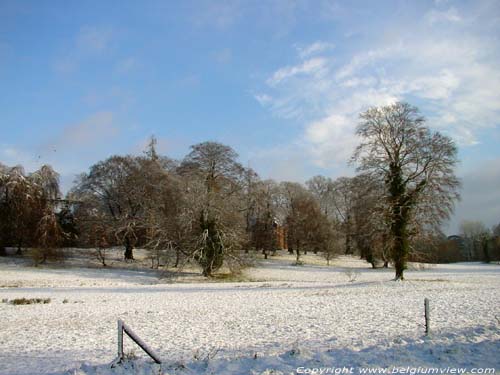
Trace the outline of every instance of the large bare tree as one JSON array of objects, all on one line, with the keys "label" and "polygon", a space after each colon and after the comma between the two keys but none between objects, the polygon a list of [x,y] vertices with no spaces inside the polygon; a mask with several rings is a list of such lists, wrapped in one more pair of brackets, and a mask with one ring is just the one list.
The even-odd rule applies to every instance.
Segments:
[{"label": "large bare tree", "polygon": [[117,241],[125,246],[124,258],[128,260],[133,259],[133,249],[136,242],[143,207],[142,203],[145,196],[143,192],[144,186],[137,181],[143,174],[138,158],[130,156],[113,156],[103,161],[99,162],[91,167],[89,173],[81,175],[76,187],[72,190],[72,195],[82,202],[80,206],[79,221],[89,223],[98,219],[106,220],[107,226],[112,232]]},{"label": "large bare tree", "polygon": [[241,196],[243,190],[245,174],[245,169],[237,160],[238,155],[231,147],[215,142],[205,142],[191,146],[191,151],[184,159],[179,168],[179,174],[185,179],[187,200],[191,203],[187,217],[191,223],[192,253],[194,258],[202,268],[203,275],[209,277],[223,265],[224,261],[238,260],[237,251],[241,246],[241,240],[244,236],[245,222],[243,212],[246,210],[244,200]]},{"label": "large bare tree", "polygon": [[409,252],[410,224],[415,213],[420,212],[423,206],[434,213],[434,222],[448,218],[453,209],[454,201],[459,198],[459,182],[454,173],[454,168],[457,163],[457,148],[452,140],[438,132],[433,132],[424,125],[425,121],[416,108],[406,103],[398,102],[392,105],[371,108],[360,115],[360,123],[357,128],[357,134],[362,139],[353,156],[353,161],[357,162],[359,171],[367,172],[383,179],[386,191],[386,202],[389,208],[390,238],[390,254],[395,267],[395,280],[403,279]]}]

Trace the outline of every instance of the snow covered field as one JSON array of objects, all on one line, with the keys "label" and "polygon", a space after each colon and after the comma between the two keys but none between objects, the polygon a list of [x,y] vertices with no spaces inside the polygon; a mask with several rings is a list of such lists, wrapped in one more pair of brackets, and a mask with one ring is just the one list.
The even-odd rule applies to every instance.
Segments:
[{"label": "snow covered field", "polygon": [[[33,268],[3,260],[0,266],[0,299],[31,298],[51,298],[49,304],[15,305],[0,302],[0,374],[19,375],[56,373],[85,374],[124,373],[124,368],[111,372],[108,365],[116,356],[116,321],[121,318],[161,356],[164,374],[295,374],[321,368],[353,368],[355,374],[365,367],[376,368],[409,367],[500,368],[500,266],[475,263],[427,266],[422,270],[409,270],[405,282],[392,282],[393,270],[373,270],[365,263],[353,258],[340,257],[327,267],[322,259],[313,255],[305,256],[306,266],[293,266],[291,257],[282,253],[245,272],[244,282],[174,282],[170,279],[158,279],[158,273],[147,269],[139,270],[75,268]],[[431,300],[432,336],[424,337],[423,298]],[[142,358],[144,354],[128,340],[124,350]],[[136,367],[126,373],[148,373],[150,366]]]}]

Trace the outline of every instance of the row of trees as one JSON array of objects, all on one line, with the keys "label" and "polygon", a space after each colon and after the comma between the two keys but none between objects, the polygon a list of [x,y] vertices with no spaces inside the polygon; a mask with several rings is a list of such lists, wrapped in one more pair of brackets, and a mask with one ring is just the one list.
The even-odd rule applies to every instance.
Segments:
[{"label": "row of trees", "polygon": [[[220,143],[206,142],[192,146],[189,154],[180,162],[157,154],[154,137],[143,156],[113,156],[92,166],[89,171],[80,176],[66,198],[69,210],[56,210],[53,203],[58,201],[57,175],[49,166],[26,177],[19,168],[2,167],[0,189],[2,209],[2,233],[13,233],[11,237],[2,235],[2,245],[32,246],[43,249],[56,248],[64,242],[74,241],[76,245],[93,247],[103,252],[109,246],[124,245],[124,259],[133,259],[135,246],[149,249],[160,264],[163,253],[174,259],[174,267],[185,261],[197,261],[205,276],[210,276],[225,263],[232,268],[245,263],[245,254],[251,249],[262,251],[266,256],[277,249],[277,229],[285,232],[289,251],[294,252],[299,263],[301,254],[308,251],[321,252],[328,261],[337,253],[358,254],[376,267],[393,263],[397,279],[402,279],[407,262],[418,249],[438,238],[440,223],[450,215],[458,195],[459,182],[454,174],[457,149],[449,138],[427,128],[417,109],[405,103],[397,103],[386,107],[372,108],[361,114],[357,133],[362,141],[355,151],[351,162],[357,166],[358,176],[333,179],[317,175],[303,184],[260,179],[254,171],[241,165],[234,149]],[[26,233],[35,234],[31,239]]]},{"label": "row of trees", "polygon": [[456,248],[466,260],[478,260],[480,259],[486,262],[490,262],[492,260],[500,260],[500,223],[494,226],[490,229],[485,226],[481,221],[463,221],[460,225],[460,238],[456,242]]}]

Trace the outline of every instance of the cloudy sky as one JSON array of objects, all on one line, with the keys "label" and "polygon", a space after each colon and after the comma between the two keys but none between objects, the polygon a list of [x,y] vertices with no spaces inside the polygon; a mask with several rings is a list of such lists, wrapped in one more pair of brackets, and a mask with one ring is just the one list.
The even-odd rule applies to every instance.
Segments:
[{"label": "cloudy sky", "polygon": [[359,113],[367,108],[403,99],[421,108],[429,126],[452,137],[459,146],[460,164],[456,172],[463,181],[462,199],[446,231],[453,234],[461,220],[481,220],[489,226],[500,221],[500,3],[496,1],[299,1],[289,0],[243,1],[16,1],[0,0],[0,162],[9,165],[22,164],[29,172],[48,162],[61,173],[64,190],[70,187],[75,174],[86,171],[90,165],[113,154],[140,153],[153,133],[159,140],[160,152],[180,159],[192,144],[207,140],[221,141],[237,149],[242,163],[255,168],[263,178],[303,181],[318,173],[335,178],[355,173],[346,163],[358,141],[354,135]]}]

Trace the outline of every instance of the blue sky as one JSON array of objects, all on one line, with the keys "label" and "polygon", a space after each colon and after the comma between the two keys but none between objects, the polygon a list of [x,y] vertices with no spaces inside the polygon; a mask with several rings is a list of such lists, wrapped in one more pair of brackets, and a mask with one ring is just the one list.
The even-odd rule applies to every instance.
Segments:
[{"label": "blue sky", "polygon": [[335,178],[355,173],[346,163],[358,141],[353,134],[359,113],[368,107],[402,99],[418,106],[428,120],[428,125],[453,137],[459,146],[461,163],[456,173],[463,179],[463,198],[447,231],[454,233],[460,220],[482,220],[489,226],[500,221],[500,7],[499,1],[279,1],[12,1],[0,0],[0,162],[8,165],[23,164],[29,172],[47,162],[61,172],[63,187],[68,190],[75,175],[87,170],[90,165],[113,154],[140,153],[153,133],[159,140],[160,151],[178,159],[187,154],[190,145],[207,140],[217,140],[236,148],[243,164],[252,166],[264,178],[303,181],[318,173]]}]

